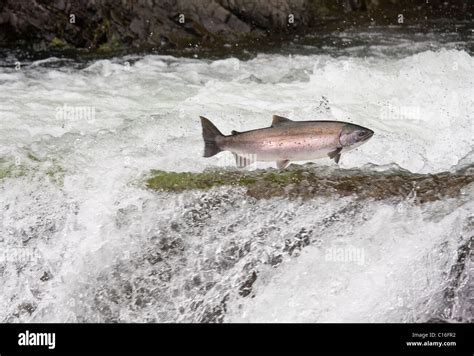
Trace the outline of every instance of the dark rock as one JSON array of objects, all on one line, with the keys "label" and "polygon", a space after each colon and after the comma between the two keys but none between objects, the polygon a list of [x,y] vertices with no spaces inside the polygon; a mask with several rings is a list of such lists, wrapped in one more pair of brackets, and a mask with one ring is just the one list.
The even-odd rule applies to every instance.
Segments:
[{"label": "dark rock", "polygon": [[[0,0],[0,42],[16,46],[22,43],[38,49],[58,48],[57,43],[62,43],[64,49],[112,51],[122,49],[138,49],[185,48],[192,44],[221,47],[224,43],[246,41],[250,39],[291,33],[296,30],[306,33],[316,32],[332,21],[338,25],[359,22],[384,21],[388,24],[396,24],[397,14],[403,13],[406,18],[415,19],[433,18],[446,16],[446,7],[442,1],[431,1],[427,4],[425,0],[408,1],[402,0],[361,0],[357,1],[309,0],[171,0],[162,1],[146,0],[124,0],[119,2],[114,0],[86,0],[82,1],[64,0],[40,0],[34,1]],[[449,7],[449,17],[467,18],[473,13],[473,5],[459,0],[452,0]],[[75,22],[71,23],[71,16],[75,17]]]},{"label": "dark rock", "polygon": [[44,282],[49,280],[53,277],[51,273],[47,271],[46,270],[41,278],[40,276],[40,280]]},{"label": "dark rock", "polygon": [[280,254],[276,255],[272,255],[270,259],[269,258],[269,262],[271,266],[276,268],[277,267],[281,264],[283,260],[283,256]]},{"label": "dark rock", "polygon": [[229,296],[227,293],[222,299],[218,305],[205,305],[204,308],[203,315],[199,318],[198,322],[203,323],[221,323],[224,321],[224,317],[227,310],[227,303]]},{"label": "dark rock", "polygon": [[257,279],[257,273],[254,271],[251,272],[251,273],[239,289],[239,294],[243,297],[245,297],[249,295],[252,291],[252,287],[254,283]]},{"label": "dark rock", "polygon": [[153,265],[157,263],[162,261],[163,259],[160,253],[150,253],[146,258],[149,263]]},{"label": "dark rock", "polygon": [[18,315],[28,313],[26,314],[30,315],[36,310],[37,306],[31,303],[21,303],[17,308],[19,313],[18,314]]}]

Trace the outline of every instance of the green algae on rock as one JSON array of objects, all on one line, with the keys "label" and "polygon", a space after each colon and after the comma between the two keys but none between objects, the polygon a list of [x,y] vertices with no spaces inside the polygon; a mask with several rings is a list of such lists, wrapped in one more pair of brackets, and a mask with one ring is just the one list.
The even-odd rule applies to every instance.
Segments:
[{"label": "green algae on rock", "polygon": [[68,45],[66,41],[62,40],[57,37],[55,37],[51,40],[50,45],[51,47],[64,48],[73,48],[69,45]]},{"label": "green algae on rock", "polygon": [[205,171],[200,173],[182,172],[167,172],[159,170],[152,170],[147,180],[147,187],[154,190],[171,191],[180,191],[192,189],[200,189],[202,190],[209,189],[216,186],[231,185],[244,185],[247,181],[239,171]]},{"label": "green algae on rock", "polygon": [[14,159],[11,157],[0,157],[0,180],[7,178],[16,178],[28,176],[41,179],[48,179],[56,185],[61,186],[64,184],[64,178],[66,174],[66,170],[64,167],[54,160],[53,161],[41,159],[37,157],[30,152],[27,152],[26,156],[30,162],[28,163],[23,162],[23,163],[18,162],[12,163]]},{"label": "green algae on rock", "polygon": [[359,199],[402,199],[411,198],[420,203],[439,200],[445,197],[455,197],[462,193],[463,188],[474,182],[474,165],[458,171],[433,174],[417,174],[398,169],[383,171],[318,167],[311,164],[301,166],[291,166],[288,170],[280,171],[274,169],[250,171],[226,170],[209,170],[202,172],[168,172],[157,170],[151,171],[146,180],[146,186],[150,189],[158,191],[178,192],[195,189],[204,190],[221,186],[241,186],[246,188],[246,193],[250,196],[260,199],[282,196],[305,199],[320,196],[329,196],[333,195],[346,196],[354,195]]},{"label": "green algae on rock", "polygon": [[26,173],[26,169],[24,166],[15,164],[11,164],[7,161],[4,159],[0,158],[0,180],[4,179],[5,178],[12,178],[24,176]]}]

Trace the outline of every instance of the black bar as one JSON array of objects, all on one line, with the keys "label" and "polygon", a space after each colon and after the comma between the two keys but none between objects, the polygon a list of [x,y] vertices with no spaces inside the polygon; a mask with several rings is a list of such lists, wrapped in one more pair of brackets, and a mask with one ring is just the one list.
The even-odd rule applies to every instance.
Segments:
[{"label": "black bar", "polygon": [[[0,354],[4,356],[20,352],[30,354],[38,352],[44,353],[85,352],[194,352],[223,352],[234,351],[247,352],[251,351],[258,352],[376,352],[440,354],[461,354],[472,355],[474,350],[474,332],[472,324],[0,324]],[[47,346],[19,346],[19,334],[27,331],[31,333],[55,333],[55,348],[50,350]],[[406,342],[455,342],[455,346],[444,345],[440,346],[408,346]]]}]

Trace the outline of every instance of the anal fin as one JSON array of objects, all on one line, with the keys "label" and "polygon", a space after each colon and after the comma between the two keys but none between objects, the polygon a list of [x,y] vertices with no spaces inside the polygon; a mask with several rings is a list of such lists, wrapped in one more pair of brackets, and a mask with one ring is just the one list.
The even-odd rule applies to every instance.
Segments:
[{"label": "anal fin", "polygon": [[288,160],[279,160],[278,162],[277,160],[277,165],[278,169],[285,169],[288,165],[291,162]]},{"label": "anal fin", "polygon": [[254,154],[249,154],[239,155],[235,153],[231,153],[234,155],[236,162],[237,167],[240,168],[244,168],[256,162],[256,155]]},{"label": "anal fin", "polygon": [[337,148],[337,149],[328,153],[328,155],[330,159],[334,159],[335,162],[338,163],[340,159],[341,155],[342,148]]}]

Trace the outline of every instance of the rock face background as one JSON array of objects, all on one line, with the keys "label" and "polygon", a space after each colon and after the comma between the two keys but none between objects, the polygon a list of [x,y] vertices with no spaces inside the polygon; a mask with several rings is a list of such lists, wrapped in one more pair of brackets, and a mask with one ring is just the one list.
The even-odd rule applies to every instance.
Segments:
[{"label": "rock face background", "polygon": [[408,1],[398,0],[189,0],[36,0],[0,0],[0,45],[15,46],[28,46],[41,50],[68,48],[107,51],[120,49],[135,50],[152,50],[166,48],[182,48],[200,46],[209,47],[242,41],[246,42],[272,35],[281,36],[297,33],[317,33],[330,23],[340,27],[346,27],[362,21],[395,24],[399,13],[404,14],[407,22],[419,21],[439,17],[472,18],[473,6],[470,2],[458,0],[445,1],[431,0],[427,5],[425,0]]},{"label": "rock face background", "polygon": [[80,1],[62,0],[49,1],[45,0],[29,1],[4,0],[0,2],[3,9],[0,14],[1,40],[5,42],[23,41],[37,43],[40,47],[57,46],[69,46],[92,49],[99,48],[104,49],[122,47],[163,47],[170,46],[183,47],[199,42],[210,44],[227,40],[234,41],[247,36],[260,36],[269,30],[281,31],[287,28],[289,14],[294,16],[294,26],[308,25],[309,20],[307,0],[258,0],[254,1],[242,0],[153,0],[123,1],[105,0],[101,1],[91,0]]}]

